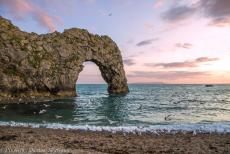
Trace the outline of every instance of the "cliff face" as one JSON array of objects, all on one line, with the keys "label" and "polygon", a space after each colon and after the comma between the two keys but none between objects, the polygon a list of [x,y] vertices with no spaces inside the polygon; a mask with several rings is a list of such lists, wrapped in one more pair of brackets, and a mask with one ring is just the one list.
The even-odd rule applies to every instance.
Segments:
[{"label": "cliff face", "polygon": [[79,74],[83,68],[83,62],[88,61],[94,62],[99,68],[104,79],[108,84],[108,93],[124,93],[128,92],[128,88],[124,70],[123,67],[122,57],[119,49],[113,40],[112,40],[107,36],[92,35],[86,30],[74,28],[66,30],[62,33],[57,32],[41,35],[34,33],[27,33],[12,25],[10,21],[0,17],[0,97],[0,101],[20,99],[21,100],[35,98],[33,99],[52,98],[59,98],[76,95],[76,83]]}]

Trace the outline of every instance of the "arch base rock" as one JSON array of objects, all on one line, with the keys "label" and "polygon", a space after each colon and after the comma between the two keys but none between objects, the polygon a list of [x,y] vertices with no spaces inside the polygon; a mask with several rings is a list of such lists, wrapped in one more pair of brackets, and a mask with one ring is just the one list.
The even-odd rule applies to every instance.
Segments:
[{"label": "arch base rock", "polygon": [[126,93],[129,91],[123,65],[121,53],[115,42],[107,36],[102,36],[90,34],[87,30],[75,28],[66,30],[62,33],[56,32],[39,35],[35,33],[30,33],[24,32],[15,26],[8,20],[0,16],[0,102],[13,100],[22,101],[34,99],[35,100],[53,99],[76,96],[76,83],[79,74],[83,68],[83,63],[86,61],[92,61],[99,67],[102,76],[108,85],[108,93],[115,94]]}]

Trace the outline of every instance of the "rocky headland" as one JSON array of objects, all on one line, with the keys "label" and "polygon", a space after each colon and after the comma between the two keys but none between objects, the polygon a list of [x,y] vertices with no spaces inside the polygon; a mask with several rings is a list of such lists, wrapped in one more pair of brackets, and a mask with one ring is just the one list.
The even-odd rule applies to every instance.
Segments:
[{"label": "rocky headland", "polygon": [[117,94],[128,92],[127,80],[125,74],[121,53],[115,42],[107,36],[102,36],[90,34],[87,30],[75,28],[65,30],[63,33],[57,32],[39,35],[35,33],[29,33],[21,31],[18,27],[14,26],[10,21],[0,16],[0,102],[4,102],[34,100],[52,99],[70,97],[76,96],[76,83],[79,74],[83,68],[83,63],[87,61],[92,61],[99,67],[102,76],[108,85],[108,92]]}]

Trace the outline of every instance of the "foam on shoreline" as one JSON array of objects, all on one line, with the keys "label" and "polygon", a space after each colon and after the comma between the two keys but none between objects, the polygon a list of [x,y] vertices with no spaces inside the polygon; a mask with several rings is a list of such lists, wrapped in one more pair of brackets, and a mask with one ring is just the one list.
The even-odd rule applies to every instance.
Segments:
[{"label": "foam on shoreline", "polygon": [[164,125],[160,125],[140,126],[102,126],[82,125],[75,125],[67,124],[53,123],[41,124],[35,123],[31,123],[13,122],[15,121],[8,122],[4,122],[0,121],[0,126],[22,127],[39,128],[61,129],[68,130],[72,130],[93,131],[100,131],[98,132],[105,131],[114,133],[118,132],[129,133],[135,133],[139,134],[144,133],[150,133],[157,134],[162,133],[173,134],[181,132],[183,133],[192,132],[194,135],[198,133],[230,133],[230,122],[221,122],[209,124],[180,124]]}]

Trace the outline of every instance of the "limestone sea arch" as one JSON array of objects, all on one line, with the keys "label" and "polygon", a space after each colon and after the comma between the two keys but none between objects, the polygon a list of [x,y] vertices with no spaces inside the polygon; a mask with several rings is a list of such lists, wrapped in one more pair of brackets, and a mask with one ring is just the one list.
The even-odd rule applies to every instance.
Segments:
[{"label": "limestone sea arch", "polygon": [[76,95],[76,83],[79,73],[82,71],[84,62],[89,61],[94,62],[99,67],[102,76],[108,85],[108,92],[117,94],[122,93],[127,93],[128,91],[127,80],[125,74],[121,53],[115,42],[107,36],[102,36],[90,34],[87,30],[75,28],[66,30],[62,33],[56,32],[45,34],[40,34],[24,32],[14,25],[8,20],[0,16],[0,99],[3,100],[27,99],[36,98],[34,99],[71,97]]}]

